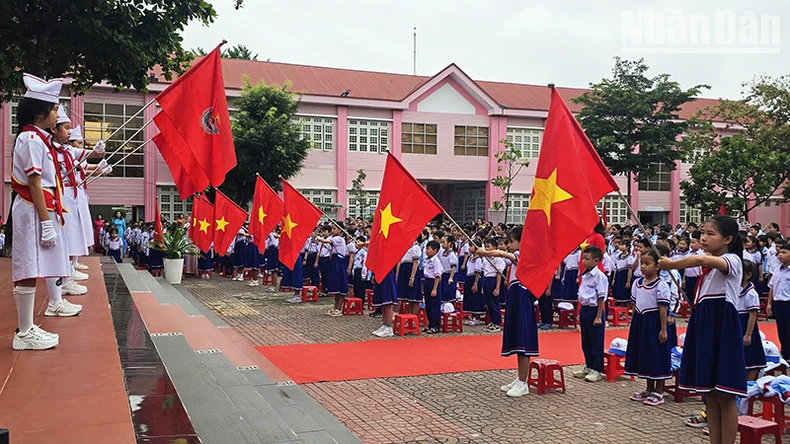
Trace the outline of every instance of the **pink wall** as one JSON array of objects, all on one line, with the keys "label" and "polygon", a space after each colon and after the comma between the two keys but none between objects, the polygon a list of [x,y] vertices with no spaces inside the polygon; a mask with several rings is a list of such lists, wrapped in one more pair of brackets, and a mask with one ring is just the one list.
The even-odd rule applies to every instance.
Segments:
[{"label": "pink wall", "polygon": [[346,215],[347,197],[347,189],[342,185],[348,182],[347,178],[348,174],[347,166],[348,148],[348,108],[344,106],[337,107],[336,142],[335,150],[337,155],[336,181],[337,187],[336,202],[344,205],[338,209],[338,219],[344,219]]},{"label": "pink wall", "polygon": [[[158,150],[153,142],[148,142],[144,148],[144,191],[145,221],[153,221],[156,217],[157,177],[157,158]],[[155,124],[151,123],[144,129],[144,140],[150,140],[158,131]],[[144,112],[144,122],[147,122],[154,118],[158,107],[157,105],[150,105]],[[145,100],[146,104],[155,98],[155,94],[146,94]]]},{"label": "pink wall", "polygon": [[91,205],[126,205],[139,206],[145,204],[145,187],[143,178],[110,178],[102,177],[91,183],[88,189]]},{"label": "pink wall", "polygon": [[473,97],[452,77],[448,76],[419,96],[409,104],[409,111],[417,112],[418,108],[418,104],[445,85],[448,84],[466,99],[470,104],[474,106],[476,115],[488,115],[488,110]]},{"label": "pink wall", "polygon": [[335,189],[337,186],[337,176],[336,172],[337,158],[335,151],[327,151],[309,150],[307,157],[300,172],[289,181],[296,187],[304,189],[324,189],[328,188]]},{"label": "pink wall", "polygon": [[401,159],[402,149],[402,111],[398,110],[392,110],[392,116],[393,120],[390,133],[390,151],[396,158]]}]

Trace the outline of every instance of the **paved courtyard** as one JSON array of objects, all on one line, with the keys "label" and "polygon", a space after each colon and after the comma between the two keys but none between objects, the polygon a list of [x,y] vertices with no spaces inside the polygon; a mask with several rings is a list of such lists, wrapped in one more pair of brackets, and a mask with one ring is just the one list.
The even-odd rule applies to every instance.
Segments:
[{"label": "paved courtyard", "polygon": [[[704,407],[697,397],[677,404],[668,398],[664,406],[650,407],[628,400],[631,393],[643,389],[643,382],[620,378],[615,382],[586,383],[570,376],[579,367],[565,367],[567,393],[532,394],[518,399],[507,398],[498,388],[515,377],[515,371],[488,371],[303,384],[303,389],[366,443],[619,443],[703,443],[708,441],[701,431],[683,426],[684,418]],[[265,286],[255,287],[215,276],[212,280],[185,279],[184,285],[195,297],[256,346],[349,342],[376,339],[369,333],[380,326],[380,320],[366,315],[331,319],[323,314],[332,303],[326,297],[317,304],[288,304],[285,300],[289,295]],[[479,328],[468,328],[463,335],[483,335]],[[398,337],[387,340],[404,340]]]}]

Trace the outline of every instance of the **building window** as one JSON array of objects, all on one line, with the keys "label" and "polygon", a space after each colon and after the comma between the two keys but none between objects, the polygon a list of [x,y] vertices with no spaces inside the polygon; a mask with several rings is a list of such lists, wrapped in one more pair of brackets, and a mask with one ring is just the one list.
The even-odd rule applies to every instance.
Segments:
[{"label": "building window", "polygon": [[687,203],[683,200],[681,200],[679,206],[679,224],[685,224],[690,222],[694,222],[698,224],[702,224],[702,217],[700,208],[689,207]]},{"label": "building window", "polygon": [[402,123],[402,153],[417,154],[437,154],[437,124],[409,123]]},{"label": "building window", "polygon": [[192,210],[192,197],[188,197],[186,201],[182,201],[175,186],[157,186],[160,210],[160,214],[166,221],[171,222],[177,220],[180,215],[184,214],[186,219],[190,219]]},{"label": "building window", "polygon": [[616,224],[625,224],[630,220],[628,213],[627,206],[619,196],[605,196],[597,205],[597,210],[600,216],[603,209],[603,203],[606,202],[606,217],[607,225]]},{"label": "building window", "polygon": [[358,152],[371,152],[375,153],[384,152],[389,148],[389,123],[384,121],[374,121],[349,119],[349,151]]},{"label": "building window", "polygon": [[337,217],[337,210],[340,205],[336,202],[335,191],[333,190],[305,189],[298,190],[309,200],[330,217],[335,218]]},{"label": "building window", "polygon": [[311,148],[317,150],[332,151],[334,146],[334,123],[335,119],[330,118],[294,116],[291,120],[301,127],[301,138],[311,141]]},{"label": "building window", "polygon": [[508,201],[509,205],[507,219],[504,223],[513,224],[523,224],[525,220],[527,212],[529,208],[530,198],[530,194],[510,194]]},{"label": "building window", "polygon": [[669,167],[661,163],[655,163],[653,166],[653,174],[643,177],[639,179],[639,191],[670,191],[671,187],[671,171]]},{"label": "building window", "polygon": [[[133,177],[142,178],[144,174],[144,149],[136,150],[144,141],[144,131],[136,132],[143,127],[144,117],[140,115],[132,119],[109,140],[106,138],[143,107],[139,105],[84,102],[84,125],[83,132],[86,148],[92,148],[98,140],[105,140],[108,155],[118,149],[124,142],[129,141],[120,152],[107,158],[107,162],[113,166],[113,171],[109,177]],[[120,160],[127,155],[126,159]],[[116,166],[115,163],[121,161]]]},{"label": "building window", "polygon": [[524,158],[539,158],[542,130],[517,128],[507,128],[507,141],[511,143],[515,149],[521,150],[522,154]]},{"label": "building window", "polygon": [[454,155],[477,156],[488,156],[489,146],[489,127],[461,126],[455,126],[454,147]]},{"label": "building window", "polygon": [[379,191],[364,191],[364,195],[357,199],[352,190],[349,190],[349,198],[347,216],[353,218],[360,217],[366,220],[372,220],[378,203],[379,195]]}]

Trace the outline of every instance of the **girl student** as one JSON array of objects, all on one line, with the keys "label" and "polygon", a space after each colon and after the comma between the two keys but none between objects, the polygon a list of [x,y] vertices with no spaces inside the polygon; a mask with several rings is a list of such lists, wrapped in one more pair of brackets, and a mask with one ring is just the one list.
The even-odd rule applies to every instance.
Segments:
[{"label": "girl student", "polygon": [[260,267],[258,246],[254,242],[254,236],[247,232],[246,239],[246,244],[244,262],[244,272],[248,274],[251,280],[248,286],[259,286],[260,282],[257,275]]},{"label": "girl student", "polygon": [[[357,251],[353,259],[352,276],[353,290],[355,297],[362,299],[364,302],[368,283],[370,279],[368,275],[367,269],[364,267],[367,256],[367,251],[366,238],[361,235],[356,238],[356,243]],[[309,258],[305,262],[310,263]],[[308,242],[313,241],[308,238]]]},{"label": "girl student", "polygon": [[108,243],[108,255],[114,259],[116,263],[122,263],[122,253],[123,243],[122,239],[118,235],[118,230],[113,228],[110,233],[110,239]]},{"label": "girl student", "polygon": [[631,278],[626,284],[626,288],[630,290],[633,283],[638,278],[642,277],[641,264],[641,255],[646,251],[651,250],[651,243],[647,238],[642,238],[635,241],[634,250],[634,259],[631,268]]},{"label": "girl student", "polygon": [[754,284],[752,281],[753,277],[759,270],[754,263],[747,259],[743,259],[743,275],[740,294],[738,300],[738,315],[742,330],[744,332],[743,339],[745,364],[747,375],[747,381],[756,381],[760,369],[766,367],[766,359],[759,328],[756,321],[759,308],[759,297]]},{"label": "girl student", "polygon": [[267,244],[266,253],[266,273],[271,274],[279,272],[279,224],[267,237],[266,246]]},{"label": "girl student", "polygon": [[419,263],[422,252],[420,246],[420,237],[418,236],[415,240],[414,244],[407,250],[402,259],[396,266],[397,286],[397,300],[409,302],[409,313],[417,315],[419,311],[419,305],[422,301],[422,297],[420,288],[421,276],[419,269]]},{"label": "girl student", "polygon": [[[346,270],[345,258],[347,254],[345,238],[341,234],[342,222],[336,222],[329,231],[330,235],[328,239],[316,237],[313,238],[323,244],[323,248],[329,248],[330,252],[329,266],[327,271],[325,283],[325,291],[330,296],[334,296],[335,300],[334,307],[327,312],[327,315],[334,317],[342,316],[342,309],[345,298],[348,293],[348,278]],[[324,227],[325,233],[329,227]]]},{"label": "girl student", "polygon": [[441,301],[453,303],[457,300],[455,283],[454,279],[458,262],[458,258],[455,252],[455,240],[452,235],[447,235],[442,242],[442,250],[438,258],[442,264]]},{"label": "girl student", "polygon": [[381,282],[375,282],[373,290],[372,307],[381,308],[382,316],[382,326],[371,334],[384,338],[394,336],[393,327],[393,310],[398,301],[396,285],[397,284],[396,269],[394,268],[388,272]]},{"label": "girl student", "polygon": [[[697,283],[702,271],[702,267],[696,266],[683,269],[683,285],[685,294],[691,298],[695,293]],[[700,242],[701,232],[698,230],[692,232],[689,241],[689,251],[686,257],[705,254],[704,250],[700,247]]]},{"label": "girl student", "polygon": [[292,296],[286,301],[290,303],[301,303],[302,299],[301,294],[303,286],[303,265],[304,257],[308,248],[308,242],[306,241],[297,257],[291,269],[289,269],[286,263],[283,267],[283,275],[281,285],[283,289],[289,290],[294,292]]},{"label": "girl student", "polygon": [[478,250],[478,255],[483,256],[487,254],[492,256],[482,260],[482,291],[485,299],[489,322],[482,330],[492,332],[497,332],[501,331],[501,308],[499,300],[499,292],[505,266],[504,259],[489,252],[497,251],[497,242],[495,238],[489,238],[485,240],[485,250]]},{"label": "girl student", "polygon": [[246,234],[243,228],[240,228],[234,240],[233,245],[232,263],[233,269],[233,275],[232,280],[237,281],[244,281],[244,269],[247,247],[247,243]]},{"label": "girl student", "polygon": [[201,251],[198,260],[198,274],[201,279],[210,279],[212,274],[213,266],[213,242],[206,252]]},{"label": "girl student", "polygon": [[630,243],[622,239],[619,244],[613,260],[614,262],[615,274],[613,282],[613,297],[617,303],[625,303],[631,300],[627,283],[631,282],[632,267],[634,259],[630,251]]},{"label": "girl student", "polygon": [[325,225],[320,228],[320,234],[316,234],[313,239],[318,245],[318,253],[316,257],[316,262],[314,262],[314,268],[318,269],[320,278],[321,287],[319,287],[324,295],[326,295],[328,291],[328,279],[330,272],[330,265],[332,253],[332,247],[320,239],[326,240],[329,239],[332,230],[330,226]]},{"label": "girl student", "polygon": [[[500,290],[499,298],[500,306],[503,310],[507,305],[508,291],[508,286],[507,277],[513,264],[507,257],[503,257],[505,268],[502,274],[503,278],[500,283],[499,291]],[[504,252],[508,252],[508,241],[507,237],[497,238],[497,250]]]},{"label": "girl student", "polygon": [[[79,183],[77,187],[78,193],[78,208],[89,250],[93,247],[96,242],[94,229],[94,225],[91,219],[86,181],[88,172],[92,172],[98,169],[101,174],[108,174],[112,172],[112,168],[108,165],[104,168],[100,167],[105,165],[88,166],[86,161],[79,164],[77,179]],[[81,128],[82,127],[78,126],[72,129],[71,134],[67,143],[71,147],[77,149],[84,149],[84,143]],[[83,264],[79,263],[77,258],[74,258],[73,263],[74,270],[83,271],[88,270],[88,266]],[[96,154],[105,149],[104,144],[97,144],[92,151]]]},{"label": "girl student", "polygon": [[651,249],[641,255],[641,268],[643,276],[635,281],[631,289],[631,299],[634,305],[634,312],[629,332],[628,340],[629,346],[626,351],[625,374],[646,379],[646,391],[634,393],[629,399],[653,406],[664,404],[663,393],[664,380],[671,378],[670,363],[670,349],[668,341],[667,320],[671,298],[669,285],[658,276],[660,271],[658,266],[659,250]]},{"label": "girl student", "polygon": [[659,262],[659,267],[666,270],[702,267],[694,302],[695,306],[688,323],[681,366],[678,375],[678,387],[706,394],[708,424],[712,443],[734,443],[737,431],[738,415],[735,396],[746,396],[746,374],[742,331],[738,321],[737,304],[741,289],[743,272],[742,261],[743,248],[736,220],[728,216],[716,215],[707,221],[702,228],[700,243],[707,255],[695,255],[675,261],[663,258]]},{"label": "girl student", "polygon": [[469,245],[469,254],[465,264],[466,278],[464,282],[463,301],[463,308],[465,313],[469,313],[472,315],[464,321],[465,324],[473,326],[479,325],[482,321],[482,317],[485,313],[485,301],[481,289],[480,281],[481,277],[483,259],[477,253],[482,247],[480,240],[473,240]]},{"label": "girl student", "polygon": [[516,276],[516,270],[519,257],[520,241],[522,234],[522,227],[513,227],[508,234],[509,241],[507,252],[492,249],[478,252],[478,254],[496,259],[509,259],[512,263],[508,277],[509,295],[505,312],[505,320],[501,355],[505,357],[515,354],[517,358],[518,376],[514,381],[501,387],[509,397],[519,397],[529,393],[527,378],[529,371],[530,357],[538,355],[538,336],[534,305],[536,299],[530,291],[523,287]]},{"label": "girl student", "polygon": [[[763,255],[759,247],[759,240],[754,236],[749,235],[744,241],[744,246],[743,259],[751,261],[757,269],[762,269]],[[751,278],[758,293],[760,293],[763,286],[765,286],[763,275],[762,273],[753,273]]]},{"label": "girl student", "polygon": [[465,283],[466,275],[466,264],[470,255],[470,246],[468,240],[464,235],[465,231],[459,228],[455,247],[458,257],[458,262],[455,277],[455,281],[459,283]]},{"label": "girl student", "polygon": [[556,295],[560,300],[569,301],[578,301],[578,284],[577,280],[579,275],[579,263],[581,256],[581,249],[577,247],[570,253],[566,257],[563,261],[563,266],[564,270],[562,276],[562,291],[560,295]]}]

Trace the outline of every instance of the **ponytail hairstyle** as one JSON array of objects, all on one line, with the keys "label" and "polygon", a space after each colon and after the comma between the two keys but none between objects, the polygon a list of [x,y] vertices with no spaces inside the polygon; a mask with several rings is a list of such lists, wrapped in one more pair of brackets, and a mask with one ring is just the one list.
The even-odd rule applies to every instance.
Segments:
[{"label": "ponytail hairstyle", "polygon": [[741,237],[739,234],[739,227],[737,222],[733,217],[722,215],[716,215],[705,221],[714,225],[716,229],[724,238],[731,237],[732,239],[728,246],[728,252],[736,255],[741,259],[743,255],[743,242]]}]

